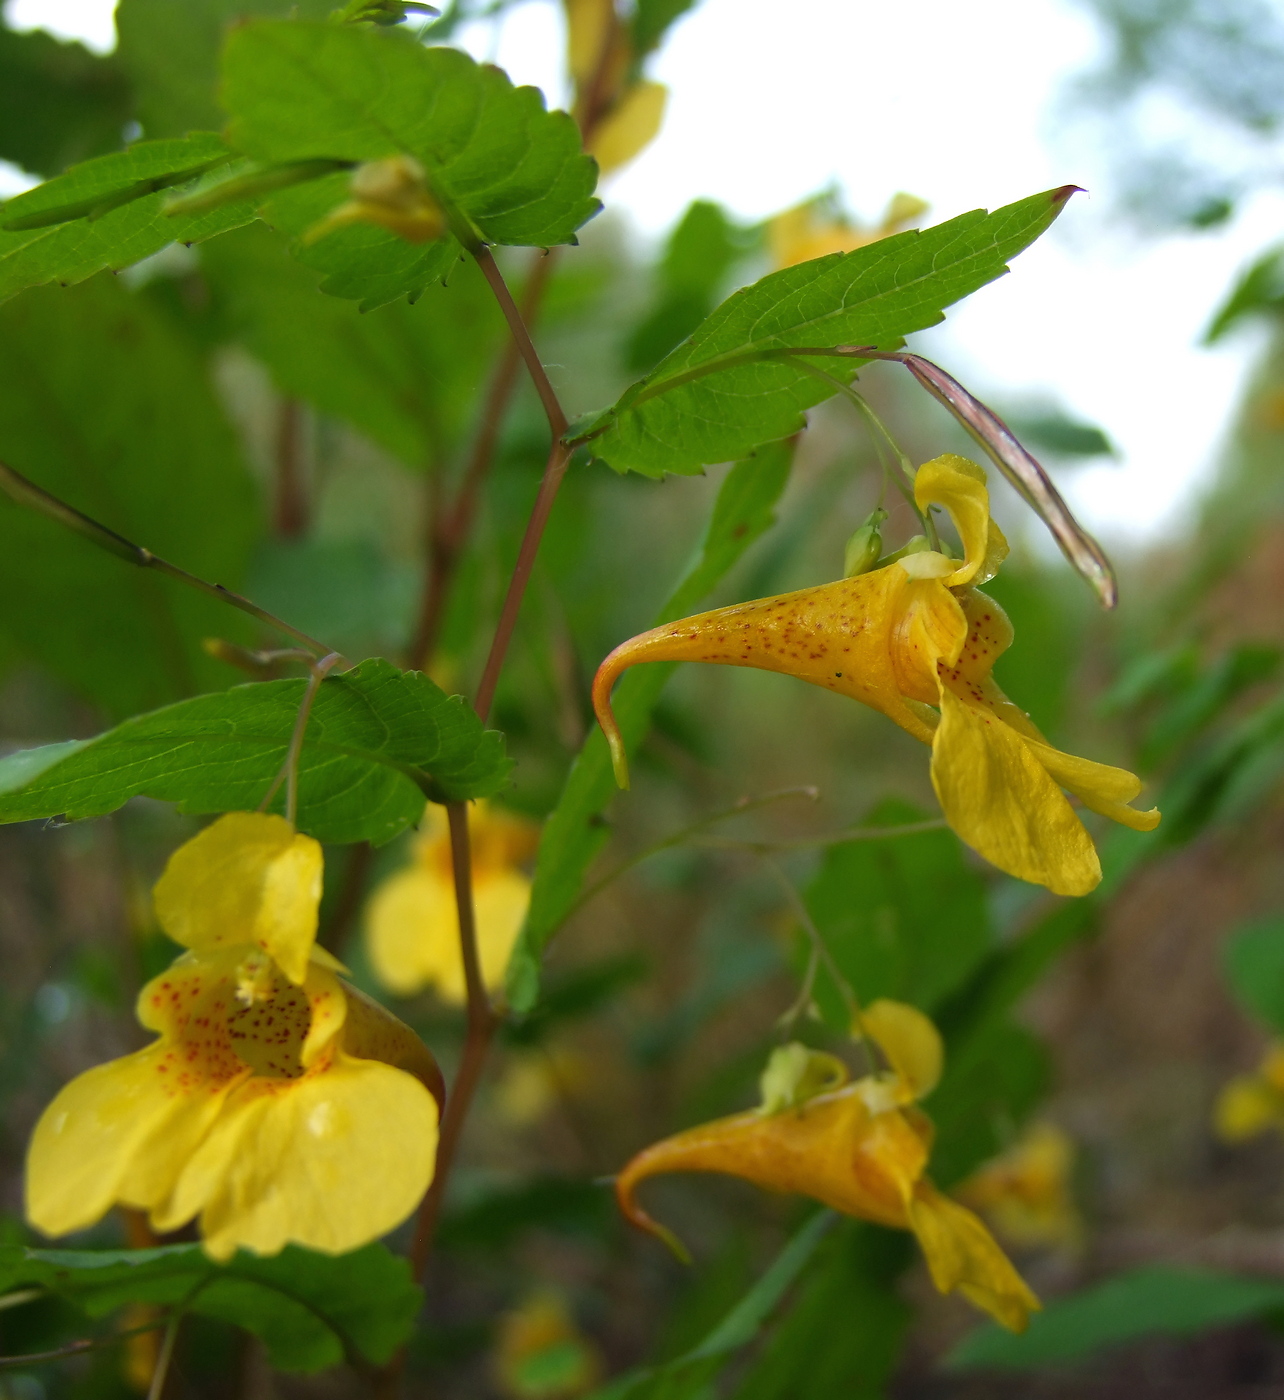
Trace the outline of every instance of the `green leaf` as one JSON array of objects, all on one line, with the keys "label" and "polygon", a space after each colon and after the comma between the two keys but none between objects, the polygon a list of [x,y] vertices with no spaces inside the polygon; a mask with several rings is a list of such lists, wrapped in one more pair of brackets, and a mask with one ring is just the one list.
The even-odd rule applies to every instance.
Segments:
[{"label": "green leaf", "polygon": [[52,176],[71,164],[118,148],[133,105],[129,82],[116,56],[97,56],[79,43],[62,41],[42,30],[19,33],[7,28],[0,19],[0,157],[39,175]]},{"label": "green leaf", "polygon": [[[959,840],[948,830],[838,844],[829,848],[805,896],[808,909],[837,964],[863,1003],[884,996],[911,1002],[930,1012],[971,974],[993,945],[984,880],[964,857]],[[826,970],[817,980],[818,1002],[832,1025],[846,1032],[849,1020],[842,998]],[[921,822],[928,814],[893,799],[880,805],[868,820],[873,827]]]},{"label": "green leaf", "polygon": [[1063,411],[1053,408],[1042,412],[1026,413],[1018,412],[1005,414],[1005,420],[1021,441],[1049,453],[1062,456],[1082,458],[1116,454],[1116,448],[1101,427],[1074,419]]},{"label": "green leaf", "polygon": [[[610,834],[600,815],[616,790],[606,740],[595,726],[575,760],[557,805],[545,823],[539,849],[529,914],[509,965],[507,988],[511,1005],[519,1012],[531,1009],[538,994],[539,962],[545,947],[573,907],[587,870]],[[788,478],[793,456],[793,444],[775,444],[734,467],[723,482],[699,554],[659,614],[658,623],[682,616],[713,588],[750,545],[775,523],[774,509]],[[631,670],[616,689],[613,705],[627,748],[635,752],[673,666],[653,665]]]},{"label": "green leaf", "polygon": [[1208,346],[1216,342],[1248,316],[1264,313],[1278,313],[1284,306],[1284,248],[1276,247],[1264,254],[1240,277],[1227,299],[1215,314],[1204,336],[1203,343]]},{"label": "green leaf", "polygon": [[[575,231],[595,212],[596,165],[582,150],[577,126],[565,112],[546,112],[541,92],[531,87],[514,88],[505,74],[450,48],[426,48],[398,30],[262,20],[233,30],[225,50],[223,99],[231,118],[229,141],[246,155],[269,162],[330,158],[366,161],[407,153],[420,163],[457,236],[498,244],[541,246],[575,242]],[[444,273],[459,251],[451,237],[415,247],[382,230],[354,225],[298,250],[302,260],[326,274],[325,290],[362,299],[367,308],[405,293],[413,296]],[[268,209],[269,220],[293,234],[301,233],[323,213],[348,197],[342,176],[282,194]],[[383,254],[395,254],[397,277],[392,276]]]},{"label": "green leaf", "polygon": [[[421,817],[428,785],[441,800],[490,796],[507,785],[509,768],[499,733],[486,730],[461,696],[448,697],[419,672],[404,672],[376,658],[322,682],[310,714],[299,767],[298,827],[323,842],[384,844]],[[300,678],[239,686],[221,694],[200,696],[131,720],[71,750],[29,779],[41,751],[18,753],[0,761],[0,823],[59,816],[76,819],[112,812],[136,794],[177,803],[181,812],[206,813],[256,809],[283,763],[305,684]]]},{"label": "green leaf", "polygon": [[755,1285],[697,1347],[664,1365],[632,1372],[593,1393],[587,1400],[699,1400],[708,1393],[706,1387],[735,1354],[751,1343],[782,1297],[802,1271],[836,1218],[831,1211],[819,1211],[798,1231]]},{"label": "green leaf", "polygon": [[247,201],[232,203],[203,214],[171,217],[163,211],[170,197],[193,186],[204,172],[233,157],[217,135],[199,132],[180,139],[138,142],[124,151],[102,156],[75,166],[62,175],[8,201],[0,209],[0,302],[27,288],[55,281],[69,286],[102,270],[122,270],[174,242],[195,243],[251,221],[256,211]]},{"label": "green leaf", "polygon": [[752,251],[757,240],[750,231],[735,226],[719,205],[699,199],[691,204],[671,235],[656,271],[653,302],[647,314],[631,333],[625,348],[625,367],[633,372],[648,369],[696,329],[715,306],[718,294],[735,264]]},{"label": "green leaf", "polygon": [[699,0],[638,0],[632,23],[632,47],[635,57],[640,59],[659,46],[668,30],[673,23],[697,4]]},{"label": "green leaf", "polygon": [[1280,668],[1281,652],[1277,646],[1244,643],[1236,646],[1206,667],[1173,697],[1155,717],[1146,733],[1139,755],[1139,763],[1144,770],[1156,767],[1213,722],[1248,688],[1274,677]]},{"label": "green leaf", "polygon": [[996,662],[994,676],[999,685],[1055,741],[1080,655],[1085,622],[1084,599],[1077,590],[1064,588],[1065,577],[1049,569],[1035,569],[1018,564],[1007,567],[983,589],[1004,609],[1013,625],[1016,641]]},{"label": "green leaf", "polygon": [[383,1364],[410,1335],[423,1293],[413,1282],[407,1262],[377,1242],[347,1255],[331,1256],[288,1245],[279,1255],[264,1258],[241,1251],[223,1266],[215,1263],[194,1243],[131,1251],[78,1251],[40,1250],[11,1246],[0,1248],[0,1292],[38,1286],[82,1307],[97,1318],[133,1302],[172,1305],[247,1329],[263,1340],[276,1369],[313,1372],[345,1361]]},{"label": "green leaf", "polygon": [[1277,916],[1243,926],[1233,932],[1223,946],[1223,964],[1227,980],[1238,1001],[1275,1031],[1284,1033],[1284,919]]},{"label": "green leaf", "polygon": [[[148,303],[109,277],[74,290],[37,289],[0,309],[0,458],[78,508],[199,575],[239,587],[259,518],[256,494],[230,427],[214,397],[205,360]],[[26,653],[116,718],[228,683],[228,669],[204,654],[200,639],[213,633],[248,639],[252,634],[230,609],[161,577],[115,560],[54,522],[6,499],[0,499],[0,586],[7,601],[0,627]]]},{"label": "green leaf", "polygon": [[305,400],[330,417],[343,418],[408,465],[421,470],[433,466],[472,427],[474,400],[497,341],[507,329],[480,272],[471,265],[458,266],[448,286],[432,287],[414,307],[402,302],[362,315],[356,307],[318,293],[318,274],[289,257],[283,240],[258,225],[204,246],[201,258],[223,326],[267,366],[281,392]]},{"label": "green leaf", "polygon": [[119,38],[118,57],[135,82],[138,120],[152,137],[179,136],[190,131],[217,129],[224,119],[217,100],[218,59],[228,28],[248,17],[283,17],[294,13],[305,19],[324,19],[335,7],[334,0],[181,0],[120,0],[115,13]]},{"label": "green leaf", "polygon": [[1148,1266],[1117,1276],[1097,1286],[1048,1304],[1043,1312],[1033,1315],[1028,1332],[1017,1336],[989,1324],[972,1333],[949,1357],[948,1365],[954,1370],[985,1368],[1020,1370],[1077,1360],[1106,1348],[1151,1335],[1189,1335],[1239,1322],[1284,1307],[1284,1283],[1268,1279],[1243,1277],[1203,1269]]},{"label": "green leaf", "polygon": [[[803,411],[831,396],[836,390],[788,355],[789,348],[869,344],[887,350],[899,347],[908,333],[939,323],[947,307],[1007,271],[1007,262],[1037,238],[1056,219],[1074,187],[1062,187],[988,213],[975,210],[928,230],[903,232],[847,254],[834,254],[778,271],[735,293],[647,377],[631,387],[593,428],[592,450],[618,470],[635,470],[651,475],[698,472],[705,465],[742,457],[759,444],[783,438],[803,428]],[[862,361],[824,358],[809,363],[846,381]]]},{"label": "green leaf", "polygon": [[957,1052],[947,1041],[945,1071],[926,1108],[937,1129],[931,1160],[931,1174],[938,1186],[948,1190],[1002,1150],[1010,1142],[1013,1129],[1022,1124],[1046,1094],[1051,1078],[1050,1059],[1041,1042],[1021,1025],[1005,1017],[993,1020]]},{"label": "green leaf", "polygon": [[788,1313],[777,1326],[732,1396],[739,1400],[882,1400],[913,1312],[897,1292],[897,1281],[915,1255],[909,1234],[844,1220],[823,1244]]}]

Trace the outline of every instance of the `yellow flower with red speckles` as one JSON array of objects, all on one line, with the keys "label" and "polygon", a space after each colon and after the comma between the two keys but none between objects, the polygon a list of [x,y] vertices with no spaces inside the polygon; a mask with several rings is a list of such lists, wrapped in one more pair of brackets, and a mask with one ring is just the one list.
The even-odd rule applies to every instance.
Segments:
[{"label": "yellow flower with red speckles", "polygon": [[159,1036],[149,1047],[81,1074],[59,1093],[38,1122],[28,1153],[26,1185],[28,1219],[47,1235],[61,1235],[91,1225],[116,1203],[147,1212],[154,1230],[171,1231],[198,1217],[207,1253],[221,1261],[241,1248],[272,1255],[291,1242],[330,1253],[345,1253],[387,1232],[413,1211],[433,1177],[442,1082],[435,1060],[411,1030],[337,976],[342,967],[315,943],[322,857],[319,845],[278,816],[231,812],[176,851],[155,890],[157,916],[168,934],[189,949],[139,993],[138,1018]]},{"label": "yellow flower with red speckles", "polygon": [[1151,830],[1161,818],[1157,810],[1142,813],[1127,805],[1141,789],[1134,774],[1057,751],[1028,717],[1002,693],[990,672],[1014,638],[1009,618],[978,586],[995,576],[1008,548],[990,513],[985,473],[976,463],[947,453],[919,467],[913,492],[920,512],[942,505],[955,521],[965,556],[961,561],[933,549],[903,555],[882,567],[823,586],[727,607],[663,625],[621,644],[602,662],[593,685],[594,709],[609,742],[618,782],[627,787],[627,756],[609,704],[613,683],[626,668],[642,662],[693,661],[751,667],[789,674],[877,709],[932,749],[931,776],[946,819],[959,836],[999,869],[1063,895],[1085,895],[1100,882],[1101,869],[1095,846],[1062,789],[1093,810],[1136,830]]}]

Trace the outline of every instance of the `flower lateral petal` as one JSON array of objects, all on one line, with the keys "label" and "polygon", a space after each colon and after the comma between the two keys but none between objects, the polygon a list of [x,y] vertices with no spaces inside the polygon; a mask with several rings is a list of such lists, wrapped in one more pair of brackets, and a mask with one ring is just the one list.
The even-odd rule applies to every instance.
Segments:
[{"label": "flower lateral petal", "polygon": [[959,836],[1000,870],[1063,895],[1085,895],[1101,880],[1100,862],[1091,839],[1059,787],[1032,751],[1029,742],[989,711],[969,705],[943,685],[941,692],[941,721],[933,748],[930,774],[947,821]]},{"label": "flower lateral petal", "polygon": [[438,1129],[437,1105],[425,1087],[410,1075],[381,1063],[340,1055],[323,1071],[283,1086],[255,1078],[231,1093],[215,1127],[187,1163],[173,1195],[167,1218],[176,1224],[198,1213],[206,1253],[223,1262],[239,1248],[270,1256],[291,1242],[332,1255],[347,1252],[389,1232],[413,1211],[432,1180]]},{"label": "flower lateral petal", "polygon": [[926,1258],[933,1282],[943,1295],[957,1290],[1010,1331],[1021,1333],[1027,1328],[1030,1313],[1041,1309],[1041,1304],[976,1214],[943,1195],[928,1181],[919,1182],[909,1207],[910,1223]]}]

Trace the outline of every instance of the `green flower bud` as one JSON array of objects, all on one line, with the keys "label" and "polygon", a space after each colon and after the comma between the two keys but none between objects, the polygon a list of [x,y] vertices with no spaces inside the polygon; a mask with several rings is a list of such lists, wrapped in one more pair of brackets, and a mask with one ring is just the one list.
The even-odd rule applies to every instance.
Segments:
[{"label": "green flower bud", "polygon": [[887,511],[878,507],[868,516],[863,524],[847,541],[844,556],[844,577],[853,577],[869,571],[877,563],[882,547],[880,526],[888,517]]}]

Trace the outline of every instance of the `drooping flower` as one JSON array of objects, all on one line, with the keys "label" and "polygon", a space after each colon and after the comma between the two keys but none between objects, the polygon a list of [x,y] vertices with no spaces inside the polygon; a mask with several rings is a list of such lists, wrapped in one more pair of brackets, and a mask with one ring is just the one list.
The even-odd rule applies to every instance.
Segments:
[{"label": "drooping flower", "polygon": [[823,196],[807,200],[776,215],[766,222],[767,244],[775,268],[782,269],[829,254],[849,252],[911,227],[929,207],[924,201],[902,192],[895,195],[889,203],[879,225],[861,226],[832,207],[832,197]]},{"label": "drooping flower", "polygon": [[47,1235],[61,1235],[93,1224],[115,1203],[147,1212],[154,1230],[171,1231],[198,1217],[205,1250],[222,1261],[239,1247],[270,1255],[292,1242],[333,1254],[351,1250],[387,1232],[413,1211],[433,1177],[442,1080],[432,1055],[412,1031],[336,975],[342,966],[314,944],[322,860],[320,847],[279,816],[231,812],[176,851],[155,890],[156,914],[167,933],[189,949],[139,993],[138,1019],[159,1038],[144,1049],[81,1074],[58,1094],[37,1123],[27,1161],[27,1215]]},{"label": "drooping flower", "polygon": [[1273,1128],[1284,1133],[1284,1042],[1275,1042],[1268,1049],[1257,1071],[1249,1075],[1237,1076],[1226,1084],[1219,1095],[1214,1109],[1214,1123],[1217,1133],[1224,1141],[1234,1144],[1246,1141]]},{"label": "drooping flower", "polygon": [[1082,1239],[1083,1226],[1070,1189],[1075,1157],[1075,1144],[1065,1131],[1050,1122],[1038,1122],[1025,1131],[1009,1149],[980,1168],[955,1191],[957,1198],[984,1216],[1005,1240],[1020,1246],[1074,1246]]},{"label": "drooping flower", "polygon": [[[440,808],[431,807],[417,841],[411,865],[388,878],[374,893],[367,914],[367,944],[374,972],[382,984],[397,995],[410,995],[431,985],[444,1000],[462,1004],[466,996],[447,822]],[[518,865],[532,854],[538,834],[534,824],[476,803],[470,808],[469,821],[473,861],[473,897],[479,956],[484,983],[493,990],[502,984],[507,963],[529,906],[531,883]]]},{"label": "drooping flower", "polygon": [[978,587],[997,573],[1008,546],[990,515],[985,475],[979,465],[947,453],[918,468],[914,496],[920,511],[943,505],[955,522],[965,554],[962,562],[932,550],[910,553],[878,569],[822,586],[727,607],[657,627],[618,646],[600,666],[592,688],[595,711],[610,745],[618,782],[627,786],[627,756],[610,708],[610,689],[624,669],[644,661],[697,661],[779,671],[855,699],[881,712],[932,749],[931,777],[945,816],[958,835],[998,868],[1063,895],[1084,895],[1100,882],[1101,868],[1093,842],[1061,789],[1069,791],[1090,809],[1136,830],[1150,830],[1159,822],[1159,811],[1140,812],[1126,805],[1140,792],[1140,781],[1131,773],[1052,749],[1028,716],[1002,694],[990,671],[1014,638],[1006,613]]},{"label": "drooping flower", "polygon": [[[862,1017],[863,1032],[881,1048],[890,1068],[852,1082],[833,1083],[846,1069],[832,1056],[821,1056],[819,1066],[803,1047],[789,1046],[777,1051],[764,1076],[762,1108],[704,1124],[650,1146],[633,1158],[615,1180],[621,1210],[632,1223],[674,1244],[673,1237],[641,1208],[634,1197],[639,1184],[648,1177],[669,1172],[715,1172],[739,1176],[767,1189],[809,1196],[845,1214],[916,1234],[934,1283],[942,1294],[957,1290],[1012,1331],[1022,1331],[1039,1303],[977,1216],[939,1191],[924,1174],[931,1149],[933,1126],[915,1103],[934,1088],[941,1070],[941,1039],[930,1021],[913,1007],[884,999],[871,1004]],[[795,1092],[784,1092],[790,1078]]]}]

